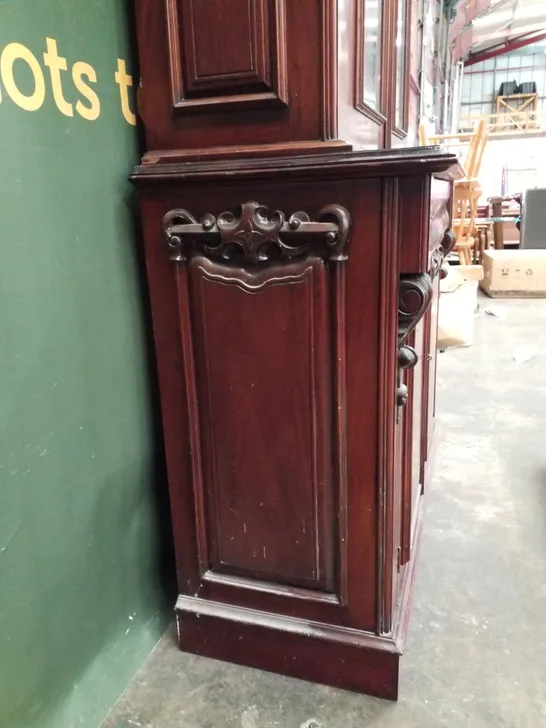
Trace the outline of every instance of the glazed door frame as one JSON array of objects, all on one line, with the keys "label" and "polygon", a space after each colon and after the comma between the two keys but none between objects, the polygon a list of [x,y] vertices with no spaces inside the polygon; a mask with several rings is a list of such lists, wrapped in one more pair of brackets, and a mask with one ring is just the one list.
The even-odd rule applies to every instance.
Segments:
[{"label": "glazed door frame", "polygon": [[[364,43],[366,36],[366,15],[365,10],[366,0],[355,0],[356,23],[356,37],[355,42],[356,50],[354,106],[366,119],[366,124],[380,127],[379,148],[403,147],[408,136],[409,120],[409,69],[411,33],[411,0],[377,0],[381,7],[381,19],[378,31],[380,35],[379,45],[380,51],[380,79],[377,108],[373,108],[364,98],[364,85],[366,73]],[[397,84],[397,70],[398,56],[396,43],[398,30],[399,10],[404,6],[404,42],[402,48],[403,70],[401,76],[401,100],[402,124],[397,124],[396,114],[398,89]]]}]

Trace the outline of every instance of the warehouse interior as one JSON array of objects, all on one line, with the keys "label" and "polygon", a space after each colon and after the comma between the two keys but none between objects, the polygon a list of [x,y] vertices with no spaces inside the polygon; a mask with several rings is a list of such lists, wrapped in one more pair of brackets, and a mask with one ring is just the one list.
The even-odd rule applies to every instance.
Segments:
[{"label": "warehouse interior", "polygon": [[541,0],[207,0],[92,0],[76,8],[67,0],[4,0],[0,5],[1,225],[4,257],[0,286],[1,373],[0,504],[0,727],[5,728],[390,728],[522,728],[544,724],[546,697],[542,612],[546,609],[545,500],[541,435],[546,422],[544,325],[546,321],[546,6]]}]

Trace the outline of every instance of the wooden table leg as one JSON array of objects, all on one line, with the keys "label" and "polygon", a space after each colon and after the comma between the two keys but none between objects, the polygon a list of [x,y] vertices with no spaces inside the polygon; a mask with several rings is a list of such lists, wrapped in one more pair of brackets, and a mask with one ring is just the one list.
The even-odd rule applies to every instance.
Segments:
[{"label": "wooden table leg", "polygon": [[482,264],[483,256],[484,251],[488,248],[488,234],[487,227],[483,227],[485,228],[480,228],[480,235],[479,242],[480,242],[476,264],[481,265]]},{"label": "wooden table leg", "polygon": [[482,231],[479,227],[475,229],[474,239],[475,241],[472,251],[472,259],[471,263],[474,265],[479,263],[481,259],[482,241]]}]

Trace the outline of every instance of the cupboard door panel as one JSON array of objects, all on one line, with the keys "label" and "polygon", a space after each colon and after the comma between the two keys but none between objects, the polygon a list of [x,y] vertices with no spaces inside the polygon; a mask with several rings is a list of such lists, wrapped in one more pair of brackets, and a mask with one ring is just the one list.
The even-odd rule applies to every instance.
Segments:
[{"label": "cupboard door panel", "polygon": [[[429,229],[432,230],[429,211],[430,189],[430,181],[422,176],[411,176],[399,180],[399,185],[401,200],[401,218],[400,223],[402,234],[402,239],[400,268],[403,273],[410,273],[416,271],[424,271],[428,269],[430,256],[429,245]],[[444,232],[447,225],[444,225],[440,235],[440,241]]]},{"label": "cupboard door panel", "polygon": [[423,401],[424,369],[428,352],[424,350],[425,330],[424,320],[415,329],[414,340],[414,346],[419,358],[417,364],[413,370],[412,375],[413,380],[411,401],[412,413],[411,475],[411,544],[413,544],[419,499],[422,492],[422,445],[425,434],[423,430],[425,415],[423,408]]},{"label": "cupboard door panel", "polygon": [[425,366],[424,387],[426,388],[423,394],[423,407],[426,417],[424,431],[421,481],[422,479],[423,491],[427,486],[426,469],[427,461],[434,443],[436,386],[437,352],[438,330],[438,321],[440,290],[440,277],[438,274],[434,281],[433,300],[431,305],[425,347],[428,354]]},{"label": "cupboard door panel", "polygon": [[194,344],[193,348],[203,468],[202,499],[206,516],[201,541],[207,544],[209,569],[219,572],[330,591],[334,589],[334,541],[337,528],[333,484],[332,362],[331,357],[328,270],[319,258],[269,268],[253,289],[231,267],[196,256],[190,266],[189,292]]},{"label": "cupboard door panel", "polygon": [[264,2],[259,0],[230,0],[229,5],[221,0],[190,0],[182,5],[182,26],[187,74],[187,93],[195,92],[208,87],[218,90],[253,83],[267,83],[268,72],[267,61],[267,29]]},{"label": "cupboard door panel", "polygon": [[411,345],[415,350],[418,356],[418,361],[416,365],[405,373],[405,383],[408,389],[408,399],[404,409],[402,421],[403,425],[402,466],[402,512],[401,535],[401,564],[407,563],[411,556],[414,539],[419,500],[422,490],[421,474],[422,470],[423,438],[423,426],[424,414],[423,410],[424,346],[424,326],[422,321],[416,328],[411,337]]},{"label": "cupboard door panel", "polygon": [[174,108],[176,112],[219,110],[236,107],[243,108],[258,105],[282,105],[287,102],[285,16],[284,0],[167,0],[167,13],[169,36],[169,60]]}]

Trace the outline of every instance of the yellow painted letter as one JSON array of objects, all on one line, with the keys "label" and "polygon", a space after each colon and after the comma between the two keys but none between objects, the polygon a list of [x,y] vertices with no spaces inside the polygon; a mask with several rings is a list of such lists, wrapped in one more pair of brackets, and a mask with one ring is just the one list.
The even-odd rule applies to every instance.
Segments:
[{"label": "yellow painted letter", "polygon": [[47,52],[43,55],[45,65],[50,68],[51,81],[54,99],[59,110],[64,114],[69,117],[73,116],[73,110],[72,105],[66,101],[63,94],[60,70],[67,71],[67,62],[65,58],[59,57],[57,49],[57,42],[50,38],[46,38],[47,48]]},{"label": "yellow painted letter", "polygon": [[118,59],[118,69],[115,75],[115,82],[119,85],[122,111],[125,119],[130,125],[136,125],[136,115],[131,111],[129,101],[128,88],[133,85],[132,77],[127,74],[125,61],[121,59]]},{"label": "yellow painted letter", "polygon": [[[40,66],[36,58],[31,51],[21,44],[17,43],[10,43],[5,47],[0,60],[0,70],[6,91],[14,102],[23,109],[30,111],[35,111],[41,107],[45,98],[45,80]],[[33,93],[29,96],[22,94],[15,82],[13,75],[13,63],[19,59],[25,61],[33,74],[35,87]]]},{"label": "yellow painted letter", "polygon": [[82,76],[86,76],[90,82],[94,83],[98,82],[95,70],[88,64],[84,62],[76,62],[72,69],[72,75],[74,83],[77,89],[89,102],[89,106],[84,105],[80,100],[76,104],[76,111],[84,118],[90,121],[96,120],[99,116],[100,112],[100,100],[96,93],[87,83],[83,81]]}]

